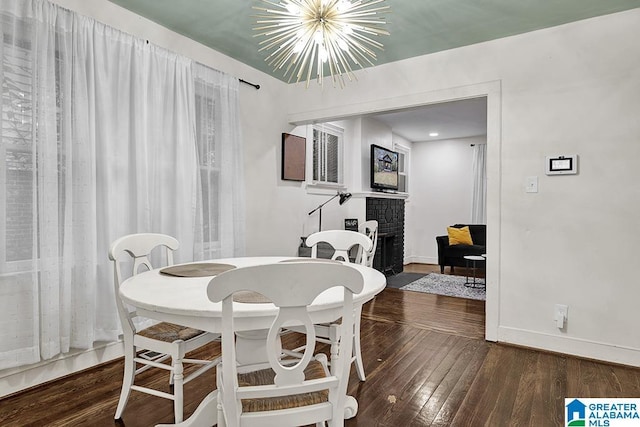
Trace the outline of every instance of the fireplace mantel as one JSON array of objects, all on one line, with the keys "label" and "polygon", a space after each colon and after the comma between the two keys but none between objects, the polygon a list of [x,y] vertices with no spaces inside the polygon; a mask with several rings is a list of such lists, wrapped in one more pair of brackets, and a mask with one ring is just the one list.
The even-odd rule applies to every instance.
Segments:
[{"label": "fireplace mantel", "polygon": [[377,192],[373,191],[371,192],[362,192],[352,193],[352,197],[357,198],[377,198],[400,199],[406,199],[410,196],[408,193],[404,193],[398,192],[394,193],[390,192]]}]

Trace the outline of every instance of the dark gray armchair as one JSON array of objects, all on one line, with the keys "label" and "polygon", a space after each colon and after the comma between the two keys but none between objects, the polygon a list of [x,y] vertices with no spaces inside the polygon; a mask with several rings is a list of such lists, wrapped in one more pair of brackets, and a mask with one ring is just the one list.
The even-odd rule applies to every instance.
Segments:
[{"label": "dark gray armchair", "polygon": [[486,225],[482,224],[456,224],[451,227],[461,228],[465,226],[469,227],[473,245],[449,245],[448,235],[441,236],[437,236],[436,240],[438,248],[438,263],[440,266],[441,273],[444,273],[445,266],[450,266],[453,273],[455,266],[462,267],[466,267],[465,255],[481,255],[486,253]]}]

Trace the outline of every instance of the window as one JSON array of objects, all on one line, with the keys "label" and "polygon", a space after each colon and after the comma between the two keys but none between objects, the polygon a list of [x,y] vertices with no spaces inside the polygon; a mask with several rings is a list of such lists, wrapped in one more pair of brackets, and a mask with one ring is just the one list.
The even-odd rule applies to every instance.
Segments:
[{"label": "window", "polygon": [[394,144],[394,150],[398,152],[398,192],[408,192],[408,178],[409,172],[410,148],[403,146],[404,145]]},{"label": "window", "polygon": [[[9,34],[3,34],[1,74],[2,78],[2,114],[1,125],[2,143],[0,147],[0,205],[4,218],[0,226],[0,239],[4,244],[0,261],[0,265],[4,265],[7,271],[20,271],[31,268],[28,261],[33,258],[32,250],[34,234],[39,231],[34,229],[34,214],[35,183],[38,178],[37,163],[38,157],[34,150],[33,139],[35,130],[33,125],[34,103],[32,92],[33,82],[33,57],[30,40],[14,38]],[[60,94],[56,90],[56,104],[61,103]],[[58,130],[60,125],[59,115],[56,111]],[[56,57],[57,69],[61,62]]]},{"label": "window", "polygon": [[312,146],[310,151],[312,155],[312,171],[311,175],[313,184],[317,184],[331,186],[341,185],[343,181],[342,170],[342,164],[343,130],[335,125],[328,124],[312,125],[312,137],[310,138]]},{"label": "window", "polygon": [[202,200],[203,242],[206,250],[211,250],[219,246],[219,222],[220,214],[219,185],[221,169],[219,148],[216,144],[215,107],[215,100],[213,96],[213,88],[202,80],[196,80],[195,88],[196,98],[196,136],[198,148],[199,166],[201,182]]},{"label": "window", "polygon": [[[37,193],[38,182],[42,180],[49,181],[51,189],[55,188],[62,199],[59,205],[59,216],[64,215],[65,174],[66,158],[61,139],[65,130],[61,112],[65,105],[64,87],[60,79],[66,65],[60,54],[59,47],[60,40],[56,37],[55,42],[55,90],[50,93],[54,99],[50,105],[55,105],[55,140],[56,146],[53,152],[57,162],[57,182],[53,183],[42,177],[42,169],[53,166],[37,148],[33,138],[40,137],[38,127],[34,123],[34,115],[43,113],[34,110],[35,100],[33,92],[35,77],[34,53],[32,49],[32,42],[25,37],[19,38],[7,33],[3,34],[2,57],[0,72],[2,79],[1,126],[2,144],[0,149],[0,207],[6,220],[0,224],[0,236],[5,244],[3,249],[4,257],[0,257],[0,265],[4,265],[9,271],[22,271],[31,269],[31,261],[34,257],[33,250],[34,237],[40,241],[40,230],[38,226],[36,199],[42,195]],[[50,152],[48,158],[52,157]]]},{"label": "window", "polygon": [[26,213],[33,211],[29,207],[33,202],[31,183],[33,176],[33,158],[30,141],[32,132],[31,119],[31,73],[30,48],[22,46],[16,46],[2,55],[2,144],[0,148],[3,162],[0,166],[0,189],[3,193],[0,201],[5,220],[0,227],[0,237],[4,243],[2,263],[31,258],[32,220]]}]

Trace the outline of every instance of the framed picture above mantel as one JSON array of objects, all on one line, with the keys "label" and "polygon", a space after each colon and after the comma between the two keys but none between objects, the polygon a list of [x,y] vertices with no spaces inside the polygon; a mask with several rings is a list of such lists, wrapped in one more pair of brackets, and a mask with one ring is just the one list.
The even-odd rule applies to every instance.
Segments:
[{"label": "framed picture above mantel", "polygon": [[281,176],[282,180],[301,181],[305,180],[306,139],[306,138],[286,133],[282,133],[282,171]]}]

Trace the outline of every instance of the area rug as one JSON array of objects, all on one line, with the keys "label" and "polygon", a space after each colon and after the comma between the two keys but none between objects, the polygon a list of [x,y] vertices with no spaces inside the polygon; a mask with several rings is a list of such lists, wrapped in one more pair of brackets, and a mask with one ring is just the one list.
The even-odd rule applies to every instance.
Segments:
[{"label": "area rug", "polygon": [[401,287],[400,289],[457,297],[479,300],[486,300],[486,293],[484,288],[473,288],[465,286],[465,277],[434,273],[430,273],[425,276],[407,285]]}]

